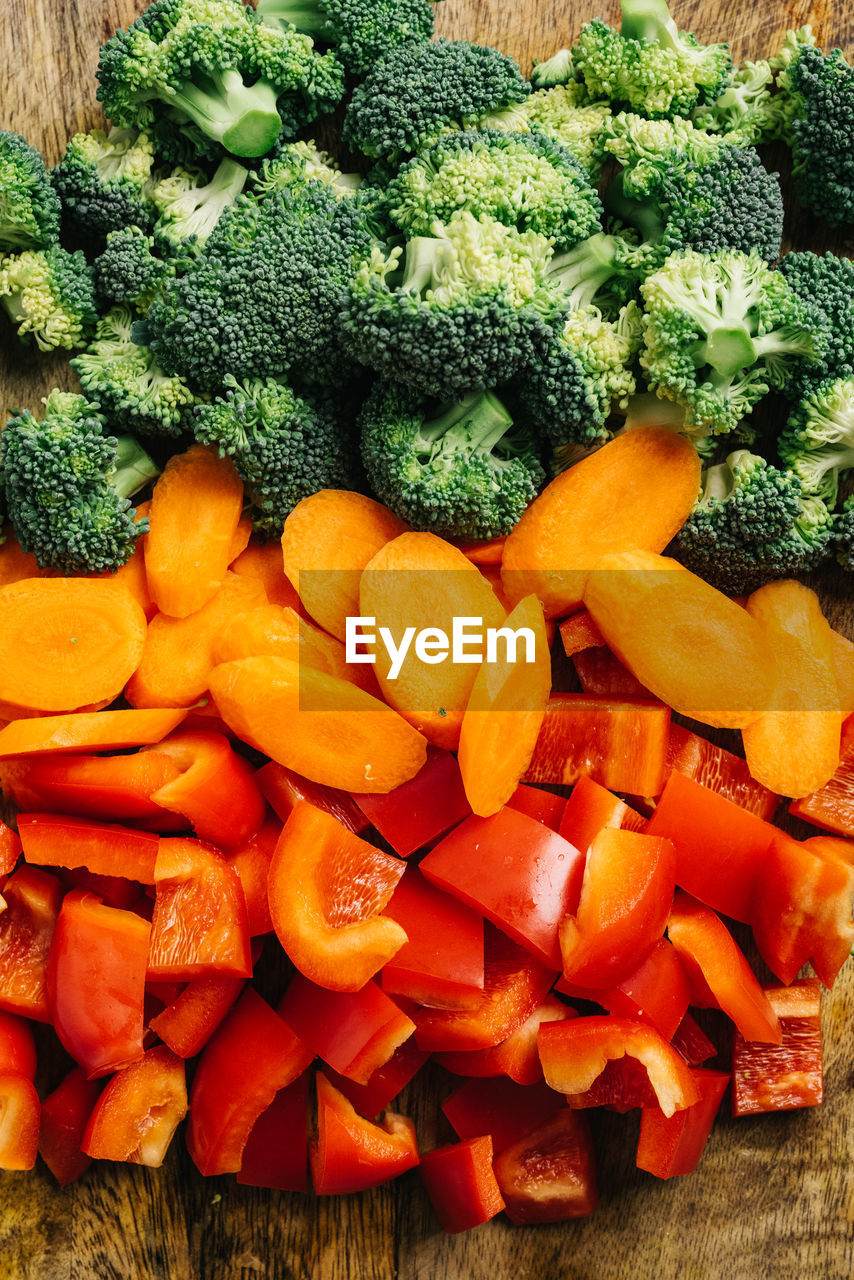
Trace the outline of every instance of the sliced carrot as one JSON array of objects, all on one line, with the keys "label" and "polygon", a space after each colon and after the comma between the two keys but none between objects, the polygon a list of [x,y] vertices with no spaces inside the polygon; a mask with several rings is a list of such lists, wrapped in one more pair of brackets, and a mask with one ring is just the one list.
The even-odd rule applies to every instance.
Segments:
[{"label": "sliced carrot", "polygon": [[279,541],[263,543],[252,537],[247,546],[230,565],[231,570],[239,575],[258,578],[263,582],[269,603],[292,608],[298,613],[305,614],[296,591],[284,573],[282,549]]},{"label": "sliced carrot", "polygon": [[114,750],[157,743],[180,724],[187,711],[172,709],[148,709],[89,712],[13,721],[0,731],[0,758],[50,752],[75,753]]},{"label": "sliced carrot", "polygon": [[479,565],[500,566],[502,561],[506,538],[502,536],[480,541],[470,541],[459,539],[451,539],[454,545],[474,563]]},{"label": "sliced carrot", "polygon": [[243,502],[243,487],[231,460],[220,458],[216,451],[200,445],[194,445],[184,453],[170,457],[154,488],[150,513],[151,525],[146,544],[145,559],[149,590],[158,608],[169,616],[183,618],[198,610],[214,596],[222,581],[230,561]]},{"label": "sliced carrot", "polygon": [[207,691],[209,673],[215,664],[214,647],[221,633],[233,618],[244,611],[265,603],[263,584],[256,579],[244,578],[227,571],[222,584],[211,599],[196,612],[184,618],[176,618],[160,613],[151,620],[140,664],[127,684],[124,695],[133,707],[190,706]]},{"label": "sliced carrot", "polygon": [[385,627],[399,647],[408,633],[410,646],[395,677],[391,678],[392,662],[385,644],[377,643],[375,672],[386,701],[437,746],[452,750],[457,748],[464,713],[479,665],[477,645],[468,644],[468,663],[452,662],[450,652],[439,662],[435,650],[431,662],[421,660],[413,637],[424,628],[435,628],[451,639],[457,619],[480,619],[481,628],[500,628],[505,622],[505,611],[483,575],[457,548],[433,534],[408,532],[387,543],[368,563],[361,578],[359,610],[362,616],[374,618],[377,637]]},{"label": "sliced carrot", "polygon": [[664,549],[688,517],[697,498],[700,484],[700,461],[694,448],[686,439],[662,427],[642,427],[619,436],[554,479],[525,512],[507,539],[501,568],[507,594],[514,603],[533,591],[543,603],[547,618],[566,615],[581,606],[587,574],[602,556],[638,548],[658,553]]},{"label": "sliced carrot", "polygon": [[140,661],[147,626],[143,611],[127,590],[105,580],[78,578],[25,579],[0,588],[0,699],[41,711],[72,711],[86,704],[116,697]]},{"label": "sliced carrot", "polygon": [[210,675],[210,692],[223,719],[239,737],[305,778],[347,791],[387,793],[416,774],[426,759],[426,740],[393,710],[354,685],[290,660],[270,656],[241,659],[217,666]]},{"label": "sliced carrot", "polygon": [[[136,540],[131,557],[113,574],[103,574],[104,579],[116,583],[128,590],[131,595],[139,603],[148,621],[158,610],[150,596],[145,566],[145,544],[149,535],[145,534]],[[151,502],[142,502],[136,508],[136,522],[150,515]]]},{"label": "sliced carrot", "polygon": [[246,516],[241,516],[236,527],[229,554],[229,567],[244,552],[248,545],[252,534],[252,521]]},{"label": "sliced carrot", "polygon": [[0,587],[28,578],[37,578],[54,575],[51,570],[40,569],[34,555],[23,551],[10,526],[6,525],[2,530],[3,541],[0,545]]},{"label": "sliced carrot", "polygon": [[854,711],[854,643],[835,630],[831,630],[831,648],[842,716],[846,717]]},{"label": "sliced carrot", "polygon": [[474,813],[485,817],[496,813],[512,796],[531,760],[543,720],[551,686],[551,664],[542,607],[534,595],[525,598],[508,617],[504,626],[509,633],[527,629],[531,636],[530,655],[525,653],[526,641],[521,634],[515,659],[511,661],[509,647],[505,644],[499,661],[482,663],[473,685],[463,720],[459,744],[459,762],[467,798]]},{"label": "sliced carrot", "polygon": [[341,640],[345,640],[345,618],[358,614],[360,573],[371,559],[386,543],[407,531],[408,526],[380,503],[359,493],[326,489],[302,500],[287,517],[281,542],[284,570],[310,616],[327,631]]}]

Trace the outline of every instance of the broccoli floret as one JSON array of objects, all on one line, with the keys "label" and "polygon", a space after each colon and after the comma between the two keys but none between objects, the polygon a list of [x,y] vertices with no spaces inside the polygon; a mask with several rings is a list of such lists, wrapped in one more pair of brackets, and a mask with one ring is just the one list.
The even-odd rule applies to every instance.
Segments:
[{"label": "broccoli floret", "polygon": [[682,162],[704,163],[716,158],[726,146],[747,146],[750,140],[736,130],[723,136],[698,127],[692,120],[680,117],[651,120],[630,111],[609,115],[603,124],[599,146],[603,155],[615,158],[621,167],[622,181],[625,195],[643,199],[651,183],[653,191],[659,180],[661,164],[671,164],[675,155]]},{"label": "broccoli floret", "polygon": [[800,33],[789,33],[788,44],[779,61],[778,83],[782,91],[784,118],[782,134],[792,151],[795,192],[800,204],[825,218],[831,226],[854,222],[854,70],[838,48],[826,54],[808,42],[813,37],[808,30]]},{"label": "broccoli floret", "polygon": [[495,49],[463,41],[440,41],[402,45],[374,64],[363,82],[354,91],[344,118],[343,141],[367,155],[394,161],[422,150],[444,133],[458,129],[497,126],[496,116],[526,100],[531,90],[514,61]]},{"label": "broccoli floret", "polygon": [[114,127],[106,133],[100,129],[74,135],[69,142],[62,160],[52,171],[52,180],[61,200],[63,230],[72,242],[90,251],[100,251],[110,231],[134,224],[149,233],[155,214],[150,198],[151,176],[154,163],[154,151],[150,136],[133,128]]},{"label": "broccoli floret", "polygon": [[0,254],[35,248],[44,248],[58,240],[60,220],[60,204],[40,153],[17,134],[0,130]]},{"label": "broccoli floret", "polygon": [[380,500],[418,530],[471,539],[494,537],[509,533],[545,478],[532,434],[515,426],[505,407],[492,392],[472,392],[449,404],[436,405],[411,388],[391,383],[378,383],[361,413],[362,456],[369,481]]},{"label": "broccoli floret", "polygon": [[231,458],[246,488],[252,521],[257,532],[266,537],[280,538],[286,517],[300,500],[325,488],[348,488],[353,486],[355,445],[354,436],[348,438],[330,407],[295,394],[287,385],[273,379],[253,380],[242,384],[232,377],[224,378],[225,395],[196,408],[191,429],[200,442],[217,447],[221,456]]},{"label": "broccoli floret", "polygon": [[734,594],[747,594],[767,582],[816,568],[829,554],[833,529],[830,513],[820,500],[804,498],[798,477],[769,465],[765,459],[743,449],[730,453],[725,462],[704,472],[702,492],[693,512],[677,536],[673,549],[679,561],[721,590]]},{"label": "broccoli floret", "polygon": [[771,387],[784,390],[798,361],[809,361],[821,353],[825,326],[824,316],[794,294],[781,273],[773,271],[759,255],[728,249],[705,255],[691,250],[673,254],[641,286],[646,311],[644,345],[640,358],[651,388],[685,407],[687,432],[698,437],[731,433]]},{"label": "broccoli floret", "polygon": [[460,212],[444,225],[435,223],[430,236],[416,236],[407,241],[401,272],[401,249],[397,246],[387,253],[377,248],[355,273],[343,322],[344,337],[352,355],[384,376],[405,382],[429,395],[448,400],[465,391],[487,389],[511,377],[528,356],[535,319],[531,305],[543,288],[543,277],[552,252],[550,240],[532,231],[521,232],[486,217]]},{"label": "broccoli floret", "polygon": [[651,117],[689,114],[698,104],[716,99],[728,82],[732,63],[725,44],[701,46],[695,35],[679,31],[664,0],[622,0],[622,24],[619,33],[597,18],[583,28],[572,50],[573,63],[578,77],[583,80],[592,98],[606,99]]},{"label": "broccoli floret", "polygon": [[291,26],[309,35],[320,45],[331,45],[348,74],[363,78],[387,52],[406,43],[428,41],[433,34],[434,20],[433,0],[258,0],[255,10],[262,21],[273,26]]},{"label": "broccoli floret", "polygon": [[523,117],[524,125],[532,131],[551,138],[572,153],[583,166],[592,181],[597,179],[602,167],[600,140],[604,127],[611,117],[610,104],[590,102],[583,86],[572,82],[533,92],[521,106],[519,114]]},{"label": "broccoli floret", "polygon": [[177,167],[153,186],[151,197],[158,214],[154,230],[157,240],[168,249],[184,253],[194,250],[204,244],[224,211],[242,191],[248,176],[247,167],[227,157],[220,162],[212,178],[197,168]]},{"label": "broccoli floret", "polygon": [[783,95],[774,92],[775,83],[773,66],[768,60],[745,62],[743,67],[733,72],[729,84],[714,101],[698,108],[693,113],[693,121],[703,129],[723,133],[737,132],[754,145],[773,141],[781,137],[786,115]]},{"label": "broccoli floret", "polygon": [[535,89],[541,89],[564,85],[575,80],[575,75],[571,49],[563,48],[546,60],[534,59],[531,81]]},{"label": "broccoli floret", "polygon": [[166,373],[177,373],[206,390],[219,387],[226,372],[241,380],[282,376],[294,367],[341,371],[339,323],[348,285],[358,262],[369,256],[374,242],[366,216],[355,200],[340,200],[328,187],[312,182],[295,191],[279,190],[260,200],[243,195],[225,211],[202,251],[183,276],[168,280],[150,307],[141,341],[149,345]]},{"label": "broccoli floret", "polygon": [[148,530],[147,519],[135,523],[135,511],[128,499],[158,475],[158,469],[134,439],[105,436],[98,408],[80,395],[54,390],[45,400],[44,420],[38,421],[29,410],[18,410],[7,422],[0,438],[0,456],[10,520],[22,549],[35,555],[38,566],[69,574],[113,572],[129,559],[138,537]]},{"label": "broccoli floret", "polygon": [[429,235],[433,222],[448,222],[457,210],[467,210],[477,216],[483,214],[521,230],[529,229],[553,238],[558,246],[569,247],[600,229],[601,204],[579,162],[566,150],[546,137],[488,130],[452,133],[404,165],[385,192],[392,219],[408,235]]},{"label": "broccoli floret", "polygon": [[824,350],[817,361],[799,369],[793,388],[797,395],[806,394],[821,382],[854,375],[854,261],[831,253],[820,255],[806,251],[785,254],[778,266],[794,293],[805,301],[818,307],[826,318],[828,331]]},{"label": "broccoli floret", "polygon": [[833,517],[832,528],[833,547],[838,563],[849,572],[854,571],[854,495],[851,495],[844,503],[841,510]]},{"label": "broccoli floret", "polygon": [[841,475],[854,467],[854,376],[824,382],[795,406],[778,440],[778,449],[783,462],[800,480],[806,493],[820,497],[832,508],[836,505]]},{"label": "broccoli floret", "polygon": [[133,342],[134,317],[129,307],[114,307],[99,321],[94,341],[86,350],[71,361],[86,395],[98,403],[111,428],[145,435],[175,437],[188,429],[188,409],[202,401],[178,375],[166,375],[158,366],[151,350]]},{"label": "broccoli floret", "polygon": [[335,106],[344,93],[344,73],[334,54],[317,55],[310,38],[293,30],[265,26],[241,0],[155,0],[126,31],[118,30],[101,49],[98,96],[107,115],[119,123],[152,130],[159,150],[167,159],[185,164],[198,157],[220,159],[224,151],[243,157],[259,157],[269,152],[282,132],[292,137],[299,128]]},{"label": "broccoli floret", "polygon": [[144,311],[157,291],[172,272],[174,266],[157,255],[155,238],[137,227],[133,226],[108,233],[105,250],[94,260],[92,267],[96,296],[101,304],[126,303]]},{"label": "broccoli floret", "polygon": [[283,189],[293,190],[310,181],[322,183],[339,197],[351,196],[363,186],[363,178],[357,173],[343,173],[332,158],[310,141],[298,141],[281,145],[273,157],[263,160],[259,170],[251,175],[253,193],[264,196]]},{"label": "broccoli floret", "polygon": [[0,258],[0,303],[16,326],[19,337],[24,339],[31,335],[41,351],[48,351],[58,347],[70,349],[84,345],[97,320],[92,273],[81,250],[69,253],[56,244],[44,250],[30,250]]},{"label": "broccoli floret", "polygon": [[609,318],[615,318],[620,309],[631,297],[637,288],[639,258],[637,244],[622,235],[613,235],[598,232],[567,251],[553,256],[548,265],[546,276],[548,290],[540,301],[546,312],[567,308],[598,307]]}]

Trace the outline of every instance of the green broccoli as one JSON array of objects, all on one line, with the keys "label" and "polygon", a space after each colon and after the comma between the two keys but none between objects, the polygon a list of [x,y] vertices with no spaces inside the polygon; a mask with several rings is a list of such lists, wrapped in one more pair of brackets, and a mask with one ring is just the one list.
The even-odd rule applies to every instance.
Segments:
[{"label": "green broccoli", "polygon": [[518,114],[522,119],[511,127],[521,131],[525,129],[550,137],[575,156],[593,182],[597,179],[602,167],[602,157],[600,141],[603,130],[611,117],[611,109],[608,103],[590,102],[582,86],[573,81],[533,92],[521,105]]},{"label": "green broccoli", "polygon": [[514,61],[494,49],[463,41],[442,41],[403,44],[376,63],[354,91],[345,114],[342,137],[347,144],[369,156],[395,161],[424,149],[448,131],[476,127],[499,127],[501,115],[508,110],[511,120],[518,116],[517,105],[524,102],[531,90]]},{"label": "green broccoli", "polygon": [[683,564],[721,590],[734,594],[747,594],[767,582],[816,568],[830,553],[834,526],[829,511],[821,500],[803,496],[801,483],[795,475],[769,465],[764,458],[741,449],[730,454],[724,462],[704,472],[702,493],[691,515],[675,539],[674,552]]},{"label": "green broccoli", "polygon": [[724,133],[736,131],[753,145],[774,141],[781,137],[786,115],[783,95],[774,92],[775,84],[774,66],[768,61],[746,61],[743,67],[733,72],[729,84],[716,99],[696,109],[692,114],[692,120],[702,129]]},{"label": "green broccoli", "polygon": [[679,31],[664,0],[621,0],[622,24],[619,33],[597,18],[583,28],[571,52],[575,71],[593,99],[605,99],[651,117],[689,114],[699,104],[716,99],[729,81],[732,62],[725,44],[701,46],[695,35]]},{"label": "green broccoli", "polygon": [[625,195],[636,198],[644,198],[650,185],[655,188],[661,166],[672,162],[675,156],[682,162],[703,163],[714,160],[727,146],[749,146],[749,139],[736,130],[722,135],[699,127],[693,120],[681,117],[652,120],[635,113],[623,111],[609,116],[602,124],[599,148],[604,157],[612,157],[619,162]]},{"label": "green broccoli", "polygon": [[384,252],[377,247],[354,275],[343,321],[343,339],[354,358],[385,376],[407,383],[429,395],[448,400],[465,391],[487,389],[512,377],[529,354],[534,320],[532,305],[543,289],[543,277],[552,253],[551,240],[532,231],[521,232],[486,217],[459,211],[445,225],[434,223],[431,236],[417,236],[407,240],[402,268],[400,247]]},{"label": "green broccoli", "polygon": [[373,490],[383,503],[418,530],[471,539],[489,538],[509,533],[546,478],[531,433],[514,426],[511,416],[493,392],[471,392],[454,401],[436,406],[414,389],[393,383],[377,383],[361,413],[362,459]]},{"label": "green broccoli", "polygon": [[17,134],[0,130],[0,254],[47,247],[59,239],[60,204],[40,153]]},{"label": "green broccoli", "polygon": [[557,245],[568,248],[600,228],[601,204],[582,167],[568,151],[544,136],[488,130],[471,130],[450,134],[405,164],[385,192],[392,219],[408,235],[429,235],[434,222],[447,223],[457,210],[467,210],[476,216],[483,214],[521,230],[532,230],[553,238]]},{"label": "green broccoli", "polygon": [[310,141],[298,141],[281,145],[271,157],[262,161],[260,168],[251,175],[253,194],[265,196],[282,189],[293,190],[310,181],[318,182],[326,186],[338,197],[351,196],[363,186],[363,180],[360,174],[342,172],[333,159]]},{"label": "green broccoli", "polygon": [[106,133],[99,129],[74,135],[68,143],[63,158],[52,171],[52,180],[61,202],[63,230],[71,241],[89,251],[100,251],[110,231],[134,224],[149,233],[155,214],[150,198],[154,151],[150,136],[133,128],[113,127]]},{"label": "green broccoli", "polygon": [[147,531],[147,519],[135,523],[136,512],[128,499],[158,475],[158,469],[134,439],[105,436],[98,408],[80,395],[54,390],[45,400],[44,420],[38,421],[29,410],[18,410],[7,422],[0,438],[0,458],[10,519],[22,549],[35,555],[39,567],[57,570],[65,575],[114,571],[130,558],[138,537]]},{"label": "green broccoli", "polygon": [[180,376],[166,374],[158,366],[151,350],[133,342],[133,314],[128,307],[116,306],[99,321],[94,340],[86,350],[71,361],[85,394],[97,403],[111,428],[152,436],[178,437],[189,428],[188,410],[202,400]]},{"label": "green broccoli", "polygon": [[222,213],[242,191],[248,178],[248,171],[245,166],[229,158],[224,158],[211,178],[197,168],[177,167],[153,186],[151,198],[157,212],[154,234],[158,242],[168,250],[186,254],[203,245],[216,225]]},{"label": "green broccoli", "polygon": [[566,251],[553,256],[547,266],[546,275],[547,290],[539,304],[545,312],[557,311],[564,307],[572,308],[597,307],[609,318],[615,318],[621,308],[636,292],[639,275],[639,254],[636,242],[622,234],[607,234],[600,231]]},{"label": "green broccoli", "polygon": [[838,562],[842,567],[850,572],[854,571],[854,494],[847,498],[839,512],[832,519],[832,535],[834,552]]},{"label": "green broccoli", "polygon": [[823,352],[816,361],[799,367],[793,386],[793,398],[807,394],[819,384],[828,380],[854,375],[854,262],[829,252],[823,255],[806,251],[787,253],[780,262],[779,269],[794,293],[809,304],[818,307],[825,317],[828,330]]},{"label": "green broccoli", "polygon": [[344,73],[334,54],[317,55],[310,38],[293,30],[265,26],[241,0],[155,0],[126,31],[118,30],[101,49],[98,96],[107,115],[117,122],[150,130],[163,157],[182,164],[200,158],[221,159],[223,150],[237,156],[258,157],[269,152],[282,132],[292,137],[301,126],[334,107],[344,93]]},{"label": "green broccoli", "polygon": [[292,26],[312,37],[318,44],[332,46],[345,69],[351,76],[364,77],[387,52],[406,43],[429,41],[433,33],[434,21],[433,0],[258,0],[256,11],[260,19],[267,24],[286,28]]},{"label": "green broccoli", "polygon": [[41,351],[48,351],[59,347],[70,349],[84,345],[97,320],[92,273],[81,250],[70,253],[55,244],[44,250],[30,250],[0,258],[0,303],[16,326],[19,337],[26,339],[30,334]]},{"label": "green broccoli", "polygon": [[174,270],[174,264],[158,256],[155,238],[134,225],[108,234],[104,251],[94,259],[92,267],[96,296],[99,303],[109,306],[117,302],[132,305],[142,311],[146,310],[154,295]]},{"label": "green broccoli", "polygon": [[199,442],[217,447],[221,456],[231,458],[245,486],[254,528],[265,537],[280,538],[286,517],[300,500],[325,488],[352,488],[354,483],[356,444],[352,434],[348,437],[335,413],[323,402],[300,396],[283,383],[271,378],[240,382],[227,375],[223,381],[226,392],[212,403],[196,407],[191,428]]},{"label": "green broccoli", "polygon": [[820,497],[832,508],[837,500],[841,475],[854,467],[854,375],[821,383],[794,407],[778,440],[778,449],[782,461],[800,480],[806,493]]},{"label": "green broccoli", "polygon": [[576,82],[571,49],[561,48],[550,58],[546,60],[534,59],[531,81],[535,89],[545,89],[557,86],[563,86],[570,82]]},{"label": "green broccoli", "polygon": [[705,255],[691,250],[673,254],[641,286],[645,309],[644,348],[639,359],[652,389],[686,408],[686,432],[700,438],[733,432],[770,388],[785,389],[799,361],[815,360],[825,341],[826,321],[817,309],[795,295],[781,273],[771,270],[759,254],[728,249]]}]

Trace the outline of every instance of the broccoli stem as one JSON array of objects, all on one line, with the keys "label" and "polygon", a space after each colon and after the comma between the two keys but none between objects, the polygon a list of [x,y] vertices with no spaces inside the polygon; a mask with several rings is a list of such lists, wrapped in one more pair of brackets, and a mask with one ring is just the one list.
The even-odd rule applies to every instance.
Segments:
[{"label": "broccoli stem", "polygon": [[135,438],[128,434],[117,438],[117,444],[114,468],[109,477],[109,484],[120,497],[131,498],[159,475],[161,471]]},{"label": "broccoli stem", "polygon": [[699,365],[709,365],[725,378],[733,377],[739,370],[748,368],[755,364],[758,357],[757,347],[747,329],[742,325],[723,326],[712,329],[704,343],[699,344],[695,358],[699,360]]},{"label": "broccoli stem", "polygon": [[265,79],[260,79],[250,86],[246,84],[241,74],[235,69],[198,74],[196,80],[187,79],[169,99],[170,104],[180,109],[209,137],[219,142],[234,155],[251,158],[262,156],[272,148],[282,130],[282,122],[277,110],[277,92],[275,86]]},{"label": "broccoli stem", "polygon": [[424,423],[419,432],[421,439],[431,445],[441,440],[443,445],[457,443],[468,452],[473,451],[490,452],[512,426],[513,420],[499,399],[491,392],[473,392],[447,406],[439,415]]},{"label": "broccoli stem", "polygon": [[622,20],[620,32],[623,37],[640,41],[652,41],[664,48],[678,49],[680,45],[677,28],[665,0],[621,0]]},{"label": "broccoli stem", "polygon": [[554,257],[549,266],[548,273],[550,278],[554,278],[567,293],[572,307],[577,308],[592,305],[596,293],[619,271],[616,257],[622,243],[616,237],[601,233],[597,233],[565,253]]},{"label": "broccoli stem", "polygon": [[259,18],[268,25],[291,25],[302,32],[318,38],[328,31],[328,17],[321,9],[316,0],[258,0],[256,11]]},{"label": "broccoli stem", "polygon": [[421,295],[433,285],[436,267],[440,264],[446,251],[442,239],[424,236],[416,236],[407,241],[403,278],[401,286],[404,290]]},{"label": "broccoli stem", "polygon": [[604,205],[609,213],[636,228],[647,243],[653,243],[660,239],[665,230],[666,222],[658,206],[653,202],[646,203],[627,196],[624,188],[623,173],[619,173],[609,184],[604,195]]}]

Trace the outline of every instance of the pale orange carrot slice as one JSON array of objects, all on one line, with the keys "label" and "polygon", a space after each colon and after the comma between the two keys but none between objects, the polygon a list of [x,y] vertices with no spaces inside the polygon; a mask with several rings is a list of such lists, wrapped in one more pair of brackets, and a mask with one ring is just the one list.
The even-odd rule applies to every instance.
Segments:
[{"label": "pale orange carrot slice", "polygon": [[157,743],[179,725],[187,713],[183,710],[169,709],[140,710],[107,710],[11,721],[0,732],[0,758],[52,752],[83,753],[121,749]]}]

